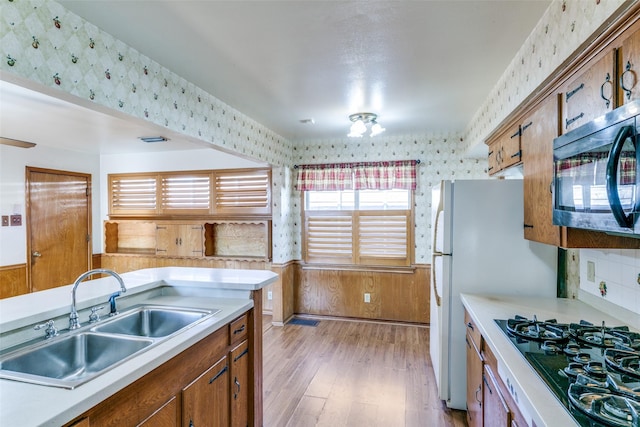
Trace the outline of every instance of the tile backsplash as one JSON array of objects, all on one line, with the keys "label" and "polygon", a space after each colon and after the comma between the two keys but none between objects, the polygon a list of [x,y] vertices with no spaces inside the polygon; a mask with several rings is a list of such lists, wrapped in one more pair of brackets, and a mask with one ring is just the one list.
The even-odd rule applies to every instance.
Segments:
[{"label": "tile backsplash", "polygon": [[636,313],[640,315],[640,250],[604,250],[582,249],[580,253],[580,290],[601,297],[612,303]]}]

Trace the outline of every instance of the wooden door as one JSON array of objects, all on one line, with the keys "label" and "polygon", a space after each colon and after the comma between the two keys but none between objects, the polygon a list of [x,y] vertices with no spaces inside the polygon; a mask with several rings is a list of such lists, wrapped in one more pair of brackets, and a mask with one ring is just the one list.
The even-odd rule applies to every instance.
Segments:
[{"label": "wooden door", "polygon": [[616,105],[615,94],[616,81],[614,70],[615,63],[614,59],[615,53],[613,49],[592,64],[588,64],[586,70],[570,80],[564,88],[562,96],[563,113],[562,132],[565,133],[578,127],[614,109]]},{"label": "wooden door", "polygon": [[502,148],[500,156],[501,168],[503,169],[520,162],[521,158],[520,137],[520,126],[517,125],[510,128],[508,132],[501,136]]},{"label": "wooden door", "polygon": [[170,224],[158,224],[156,227],[156,254],[166,256],[176,256],[178,253],[178,240],[179,226]]},{"label": "wooden door", "polygon": [[638,82],[640,70],[640,30],[635,30],[628,38],[624,40],[618,55],[618,71],[619,93],[620,105],[630,102],[636,99],[640,98],[640,82]]},{"label": "wooden door", "polygon": [[189,385],[182,390],[182,425],[186,427],[227,427],[229,424],[229,390],[228,386],[229,372],[227,362],[227,357],[224,357]]},{"label": "wooden door", "polygon": [[249,388],[251,385],[249,381],[249,356],[248,341],[244,341],[231,352],[231,427],[248,427],[249,403]]},{"label": "wooden door", "polygon": [[185,224],[180,226],[178,254],[179,256],[194,257],[200,257],[204,255],[204,243],[203,224]]},{"label": "wooden door", "polygon": [[27,210],[27,260],[30,288],[34,292],[52,288],[73,283],[78,276],[90,269],[91,263],[91,197],[90,193],[91,183],[91,175],[87,174],[26,167],[27,193],[26,198]]},{"label": "wooden door", "polygon": [[509,427],[511,419],[510,412],[508,407],[498,388],[497,383],[491,368],[487,365],[485,365],[483,379],[484,384],[483,391],[483,400],[484,408],[483,412],[484,424],[483,422],[484,427]]},{"label": "wooden door", "polygon": [[150,416],[139,424],[138,427],[176,427],[180,425],[178,409],[177,397],[175,395],[160,408]]},{"label": "wooden door", "polygon": [[467,332],[466,340],[467,348],[466,352],[467,356],[467,421],[468,427],[482,427],[483,423],[482,400],[482,384],[483,361],[469,334]]},{"label": "wooden door", "polygon": [[522,140],[523,160],[524,218],[524,235],[525,239],[544,243],[555,246],[560,246],[560,227],[553,225],[553,216],[552,183],[554,170],[553,165],[553,139],[558,136],[558,100],[556,95],[551,95],[541,103],[525,121],[523,125]]}]

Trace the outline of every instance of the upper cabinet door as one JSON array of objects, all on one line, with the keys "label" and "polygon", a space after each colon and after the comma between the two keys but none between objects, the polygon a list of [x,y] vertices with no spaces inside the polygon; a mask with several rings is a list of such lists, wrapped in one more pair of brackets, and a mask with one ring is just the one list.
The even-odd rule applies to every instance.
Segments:
[{"label": "upper cabinet door", "polygon": [[562,134],[570,131],[614,109],[616,105],[615,94],[616,81],[614,69],[615,61],[615,49],[609,49],[608,53],[596,58],[595,62],[587,64],[582,71],[565,84],[562,91]]},{"label": "upper cabinet door", "polygon": [[618,51],[618,95],[621,105],[634,100],[640,98],[640,30],[633,28],[630,35],[622,41],[622,44]]}]

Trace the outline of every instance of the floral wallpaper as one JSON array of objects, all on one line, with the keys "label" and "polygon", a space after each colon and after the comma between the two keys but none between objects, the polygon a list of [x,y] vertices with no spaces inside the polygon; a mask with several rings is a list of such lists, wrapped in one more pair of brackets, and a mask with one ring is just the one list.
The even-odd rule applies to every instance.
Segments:
[{"label": "floral wallpaper", "polygon": [[579,50],[580,46],[593,35],[599,27],[618,11],[626,0],[554,0],[512,61],[473,118],[464,133],[467,151],[479,144],[530,95],[566,60]]}]

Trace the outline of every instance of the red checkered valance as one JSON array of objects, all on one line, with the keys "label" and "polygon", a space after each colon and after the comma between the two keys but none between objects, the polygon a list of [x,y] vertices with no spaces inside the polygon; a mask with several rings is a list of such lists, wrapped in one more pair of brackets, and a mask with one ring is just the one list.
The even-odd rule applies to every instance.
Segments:
[{"label": "red checkered valance", "polygon": [[336,191],[352,189],[358,190],[373,189],[387,190],[392,189],[399,189],[416,190],[416,172],[417,160],[405,160],[403,161],[392,161],[332,164],[304,165],[298,166],[296,189],[300,191]]}]

